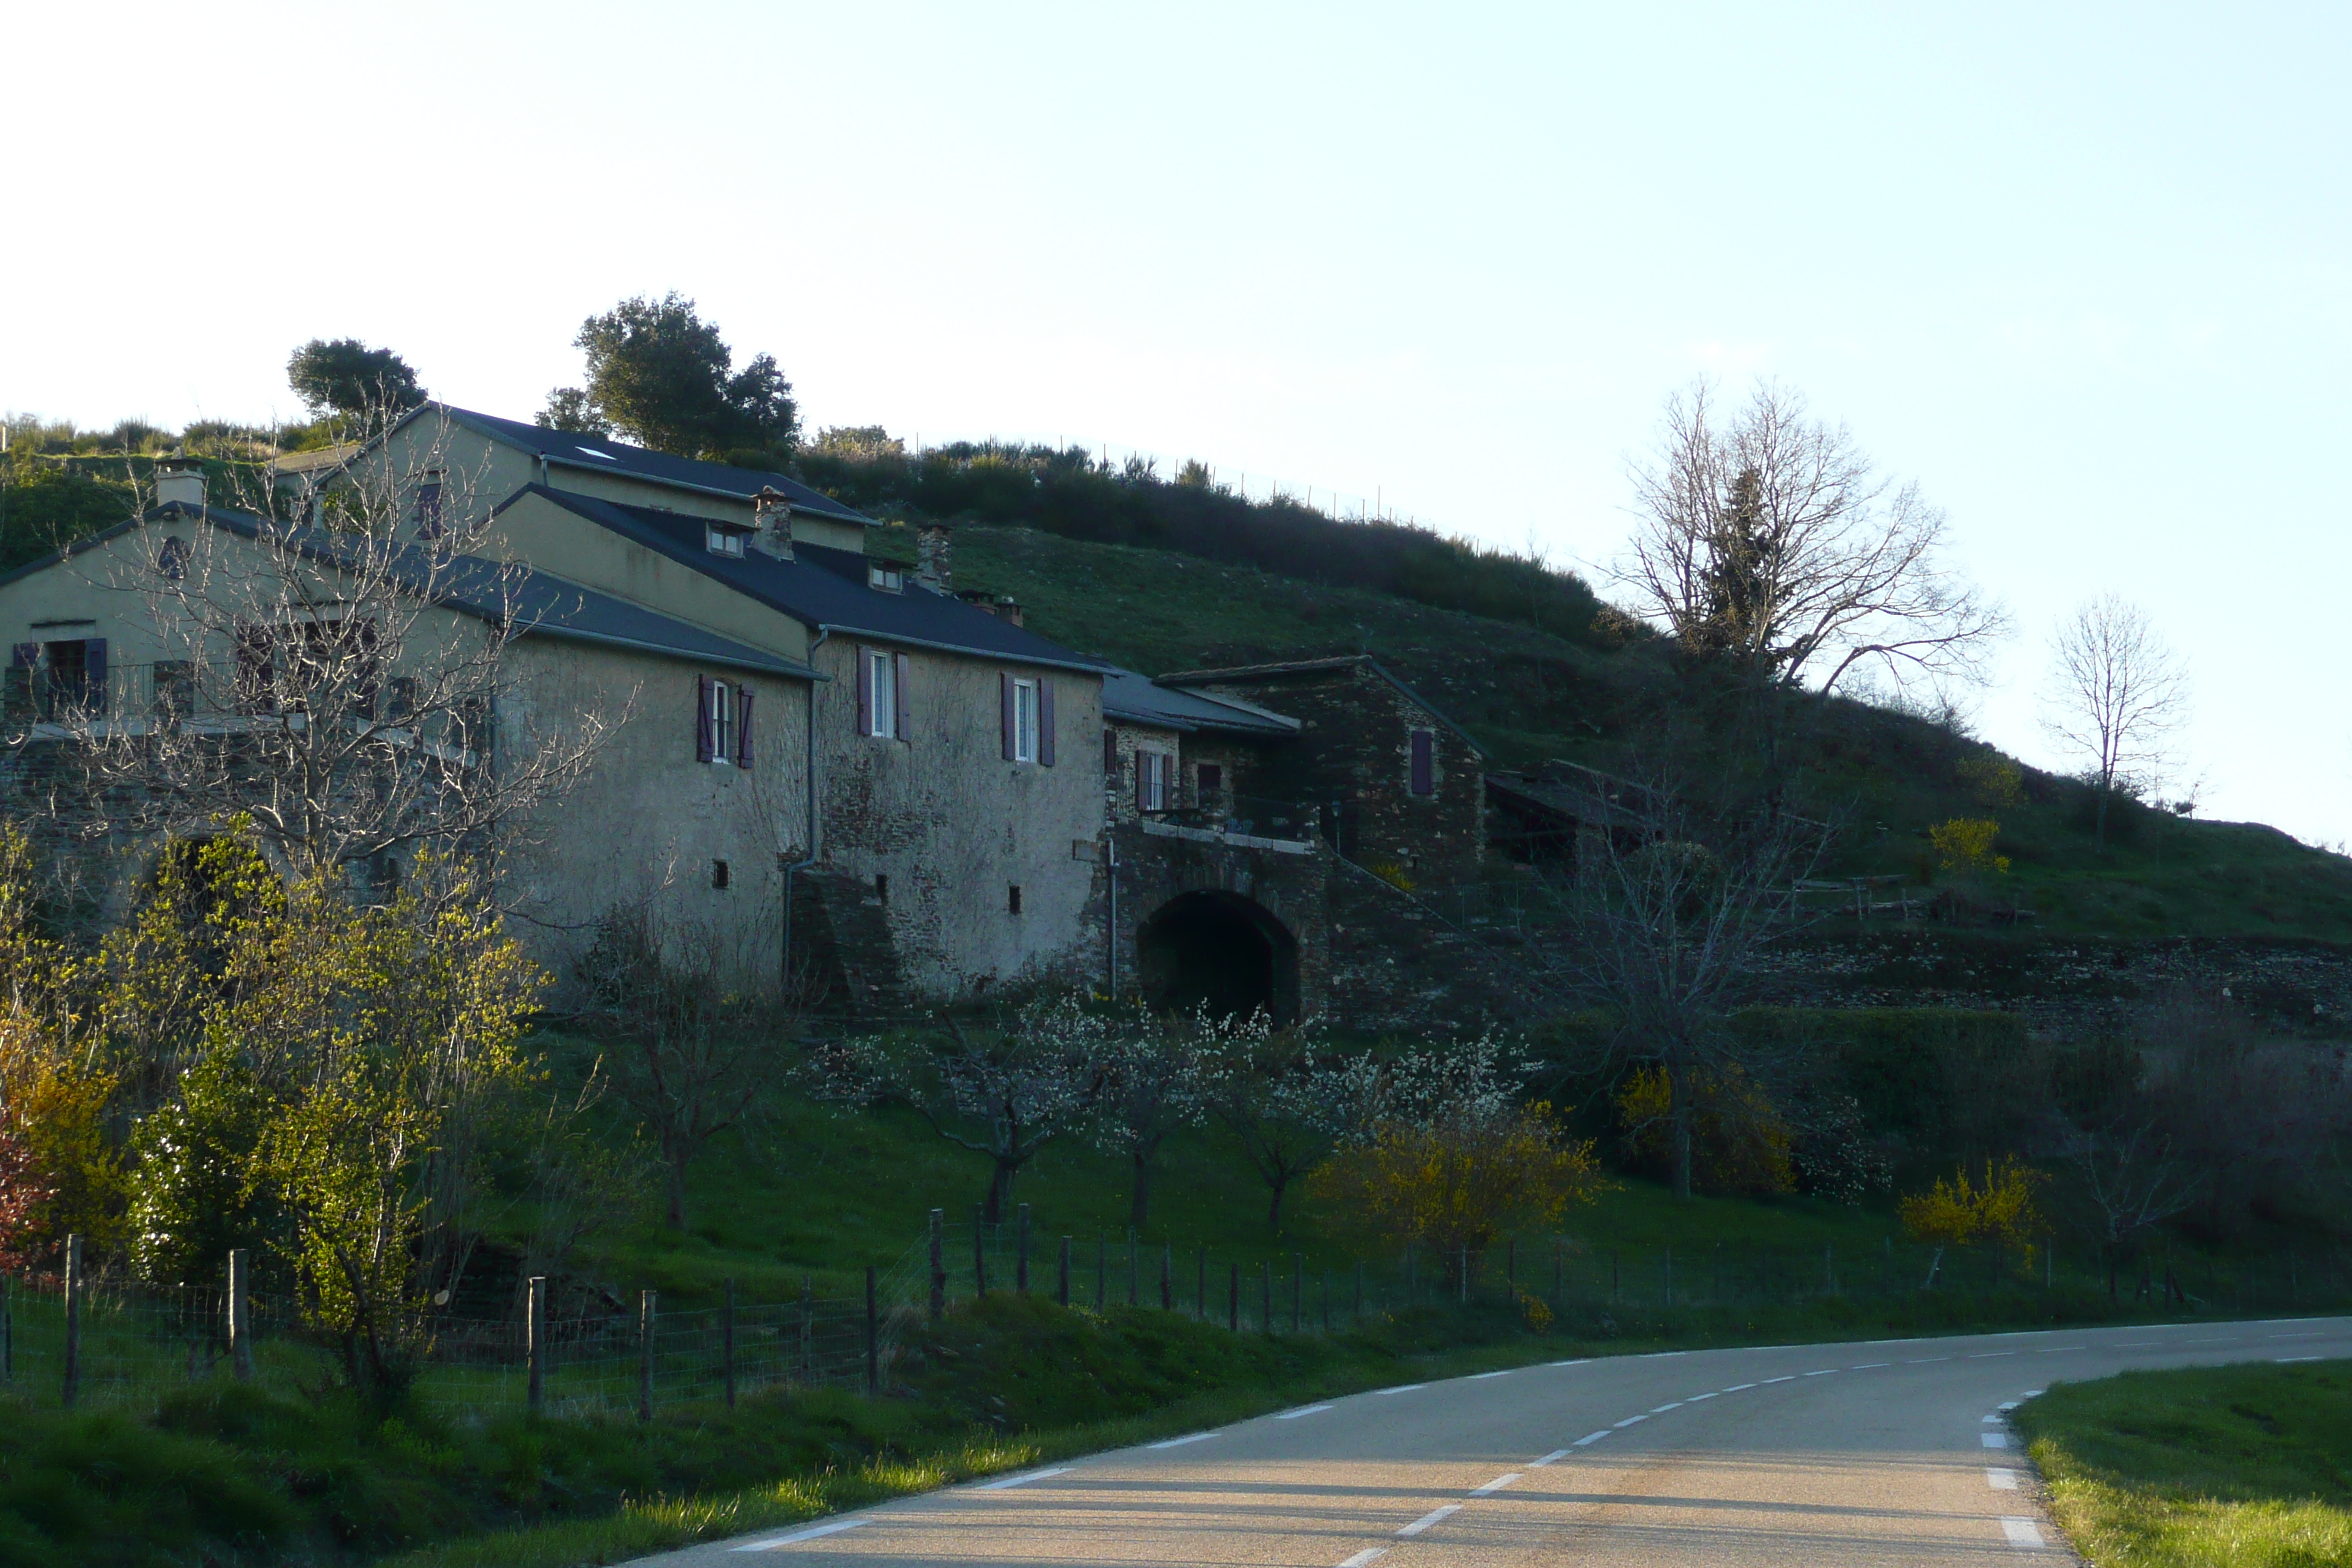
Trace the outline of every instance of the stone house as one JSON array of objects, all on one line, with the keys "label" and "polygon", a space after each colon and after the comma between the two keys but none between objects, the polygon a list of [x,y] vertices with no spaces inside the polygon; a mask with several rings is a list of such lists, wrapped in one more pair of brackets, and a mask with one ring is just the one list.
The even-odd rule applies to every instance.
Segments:
[{"label": "stone house", "polygon": [[[515,689],[500,697],[502,722],[595,709],[625,718],[587,773],[509,861],[510,897],[541,957],[560,967],[609,911],[642,903],[680,939],[713,944],[750,980],[789,974],[835,1013],[877,1016],[1044,983],[1077,984],[1162,1005],[1257,1005],[1375,1025],[1419,1020],[1448,1005],[1481,1010],[1466,962],[1444,957],[1412,889],[1474,881],[1486,873],[1485,756],[1475,742],[1371,658],[1356,656],[1146,678],[1028,631],[1015,605],[955,589],[948,531],[922,529],[912,563],[884,550],[869,520],[793,479],[430,405],[340,462],[295,471],[280,510],[323,522],[362,492],[401,533],[533,586],[530,616],[450,602],[436,612],[509,636]],[[29,672],[55,687],[73,664],[136,670],[159,658],[129,580],[154,569],[161,540],[200,528],[267,550],[259,519],[205,505],[182,489],[145,518],[0,580],[0,616]],[[145,700],[110,674],[98,684],[126,718]]]}]

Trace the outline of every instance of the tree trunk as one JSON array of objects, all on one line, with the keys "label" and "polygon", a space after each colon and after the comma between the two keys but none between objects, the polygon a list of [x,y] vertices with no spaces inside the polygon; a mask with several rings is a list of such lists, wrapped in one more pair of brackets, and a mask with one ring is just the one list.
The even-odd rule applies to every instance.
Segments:
[{"label": "tree trunk", "polygon": [[2095,815],[2095,841],[2097,851],[2103,855],[2106,846],[2105,832],[2109,805],[2113,792],[2112,782],[2104,782],[2099,787]]},{"label": "tree trunk", "polygon": [[1278,1233],[1282,1209],[1291,1174],[1286,1169],[1268,1177],[1271,1193],[1267,1221],[1270,1231]]},{"label": "tree trunk", "polygon": [[983,1205],[982,1219],[989,1224],[1000,1224],[1009,1202],[1012,1186],[1021,1162],[1000,1155],[996,1161]]},{"label": "tree trunk", "polygon": [[1151,1152],[1139,1146],[1131,1152],[1132,1173],[1130,1225],[1138,1234],[1145,1228],[1147,1219],[1150,1188]]},{"label": "tree trunk", "polygon": [[683,1154],[674,1153],[665,1161],[666,1184],[667,1223],[673,1229],[683,1233],[688,1227],[688,1209],[686,1185],[687,1159]]}]

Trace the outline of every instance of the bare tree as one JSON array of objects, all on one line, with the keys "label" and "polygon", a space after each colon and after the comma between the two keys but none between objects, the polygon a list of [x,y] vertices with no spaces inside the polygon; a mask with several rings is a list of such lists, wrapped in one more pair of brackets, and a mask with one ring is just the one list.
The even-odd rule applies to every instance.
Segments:
[{"label": "bare tree", "polygon": [[2070,1129],[2063,1144],[2064,1155],[2080,1178],[2083,1194],[2095,1217],[2096,1237],[2105,1262],[2110,1300],[2116,1295],[2118,1265],[2144,1236],[2189,1209],[2200,1198],[2207,1178],[2179,1155],[2168,1134],[2152,1119]]},{"label": "bare tree", "polygon": [[512,845],[543,806],[572,787],[620,716],[562,702],[531,703],[506,656],[512,640],[564,611],[568,589],[523,567],[468,554],[477,514],[472,477],[456,471],[428,424],[411,443],[338,473],[330,488],[289,496],[268,471],[229,507],[183,512],[126,545],[85,552],[68,565],[140,602],[163,650],[152,664],[106,672],[47,672],[52,689],[25,692],[40,736],[65,741],[81,766],[47,769],[48,811],[99,838],[195,832],[232,812],[248,816],[268,852],[296,876],[326,869],[383,879],[399,857],[419,847],[476,857]]},{"label": "bare tree", "polygon": [[1226,1034],[1247,1022],[1212,1015],[1204,1005],[1192,1014],[1174,1012],[1111,1031],[1105,1039],[1089,1122],[1096,1143],[1107,1152],[1126,1156],[1130,1165],[1130,1224],[1139,1232],[1147,1223],[1152,1164],[1161,1146],[1175,1131],[1204,1121],[1225,1062],[1219,1047]]},{"label": "bare tree", "polygon": [[1570,984],[1611,1018],[1612,1026],[1591,1058],[1577,1065],[1606,1082],[1634,1068],[1651,1067],[1664,1075],[1668,1096],[1664,1117],[1675,1193],[1691,1195],[1693,1125],[1701,1101],[1743,1078],[1769,1089],[1790,1076],[1804,1053],[1791,1042],[1744,1037],[1729,1027],[1730,1014],[1749,996],[1766,952],[1810,922],[1797,889],[1827,851],[1830,826],[1767,805],[1739,811],[1701,812],[1664,782],[1616,789],[1599,782],[1588,820],[1612,825],[1580,837],[1579,865],[1559,890],[1570,915],[1554,941],[1532,951],[1546,974]]},{"label": "bare tree", "polygon": [[1049,1141],[1080,1124],[1090,1109],[1114,1032],[1108,1020],[1089,1010],[1076,994],[1039,995],[988,1032],[971,1032],[952,1016],[942,1019],[940,1030],[901,1040],[866,1037],[819,1047],[809,1058],[806,1073],[817,1099],[849,1104],[908,1103],[945,1140],[992,1160],[984,1212],[989,1221],[1001,1219],[1018,1173]]},{"label": "bare tree", "polygon": [[1317,1054],[1312,1037],[1300,1029],[1276,1029],[1268,1014],[1261,1010],[1229,1023],[1215,1042],[1220,1062],[1209,1100],[1210,1113],[1232,1132],[1269,1191],[1268,1227],[1279,1231],[1285,1199],[1293,1184],[1330,1152],[1339,1134],[1339,1108],[1352,1099],[1348,1087],[1354,1062]]},{"label": "bare tree", "polygon": [[1627,552],[1612,567],[1612,579],[1693,653],[1728,661],[1769,710],[1781,693],[1809,686],[1826,693],[1856,668],[1877,667],[1894,679],[1980,679],[1982,656],[2005,626],[2004,612],[1957,576],[1943,559],[1946,516],[1923,499],[1916,485],[1880,475],[1844,429],[1810,417],[1802,396],[1766,382],[1758,385],[1746,406],[1727,420],[1718,419],[1712,386],[1703,381],[1668,401],[1659,450],[1633,472],[1639,521]]},{"label": "bare tree", "polygon": [[2110,805],[2117,789],[2150,783],[2165,763],[2166,743],[2186,716],[2189,691],[2186,672],[2139,608],[2109,594],[2081,605],[2052,638],[2053,668],[2045,698],[2043,725],[2052,736],[2085,763],[2084,776],[2095,792],[2095,828],[2098,845],[2104,850]]},{"label": "bare tree", "polygon": [[693,1163],[719,1135],[750,1124],[779,1076],[778,1062],[801,1017],[794,992],[742,986],[730,977],[759,971],[715,932],[660,920],[646,902],[614,910],[602,923],[596,942],[573,966],[577,1013],[608,1050],[613,1090],[652,1135],[664,1171],[667,1223],[682,1232],[688,1224],[688,1177]]}]

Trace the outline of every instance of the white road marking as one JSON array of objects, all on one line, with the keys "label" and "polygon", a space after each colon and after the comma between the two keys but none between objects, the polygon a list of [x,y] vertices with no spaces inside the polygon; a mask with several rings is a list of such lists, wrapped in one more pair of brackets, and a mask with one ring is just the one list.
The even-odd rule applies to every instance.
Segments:
[{"label": "white road marking", "polygon": [[1290,1420],[1330,1410],[1333,1406],[1328,1403],[1314,1405],[1287,1412],[1278,1414],[1273,1418],[1282,1420]]},{"label": "white road marking", "polygon": [[2069,1346],[2043,1347],[2035,1349],[2032,1353],[2055,1353],[2083,1350],[2087,1347],[2078,1345],[2067,1345]]},{"label": "white road marking", "polygon": [[1396,1532],[1399,1537],[1412,1537],[1419,1535],[1462,1509],[1462,1504],[1451,1504],[1441,1507],[1403,1527]]},{"label": "white road marking", "polygon": [[1989,1352],[1972,1352],[1967,1359],[1990,1359],[2015,1355],[2019,1352],[2013,1351]]},{"label": "white road marking", "polygon": [[1794,1380],[1795,1374],[1785,1374],[1781,1376],[1763,1380],[1759,1386],[1775,1384],[1780,1383]]},{"label": "white road marking", "polygon": [[2282,1364],[2300,1363],[2316,1362],[2326,1358],[2316,1355],[2305,1355],[2276,1358],[2278,1363]]},{"label": "white road marking", "polygon": [[1985,1474],[1989,1487],[1993,1489],[2012,1490],[2019,1489],[2018,1471],[2006,1468],[1987,1468]]},{"label": "white road marking", "polygon": [[1611,1433],[1605,1429],[1590,1434],[1577,1441],[1571,1446],[1579,1447],[1585,1447],[1608,1436]]},{"label": "white road marking", "polygon": [[[2001,1424],[2005,1417],[1999,1414],[1990,1414],[1981,1418],[1982,1424],[1990,1425]],[[2004,1410],[2011,1406],[2002,1406]]]},{"label": "white road marking", "polygon": [[1999,1411],[2006,1413],[2013,1410],[2018,1407],[2020,1401],[2011,1401],[2000,1404],[1997,1407]]},{"label": "white road marking", "polygon": [[1483,1380],[1499,1377],[1517,1369],[1503,1369],[1478,1374],[1474,1374],[1470,1380]]},{"label": "white road marking", "polygon": [[1556,1362],[1548,1364],[1553,1367],[1565,1367],[1589,1363],[1590,1358],[1579,1358],[1577,1359]]},{"label": "white road marking", "polygon": [[1567,1448],[1559,1448],[1530,1462],[1530,1468],[1542,1468],[1552,1464],[1570,1454],[1570,1450]]},{"label": "white road marking", "polygon": [[2045,1542],[2035,1522],[2029,1519],[2015,1517],[2003,1517],[2000,1521],[2006,1541],[2011,1546],[2023,1548],[2042,1548]]},{"label": "white road marking", "polygon": [[1980,1433],[1980,1441],[1983,1447],[1990,1449],[2006,1449],[2009,1446],[2009,1438],[2006,1433],[1991,1432]]},{"label": "white road marking", "polygon": [[1418,1384],[1401,1385],[1373,1391],[1375,1394],[1383,1396],[1418,1390],[1426,1387],[1425,1384]]},{"label": "white road marking", "polygon": [[2162,1344],[2162,1341],[2151,1341],[2147,1342],[2121,1342],[2115,1348],[2144,1348]]},{"label": "white road marking", "polygon": [[1719,1396],[1716,1391],[1691,1395],[1685,1403],[1693,1403],[1710,1399]]},{"label": "white road marking", "polygon": [[1947,1356],[1929,1358],[1922,1358],[1906,1361],[1904,1364],[1929,1364],[1949,1361],[1952,1357]]},{"label": "white road marking", "polygon": [[1497,1478],[1472,1489],[1470,1495],[1475,1497],[1489,1495],[1511,1485],[1523,1478],[1523,1472],[1512,1472]]},{"label": "white road marking", "polygon": [[869,1521],[863,1519],[833,1521],[731,1549],[735,1552],[763,1552],[784,1545],[832,1535],[860,1527]]},{"label": "white road marking", "polygon": [[1749,1383],[1730,1386],[1720,1392],[1727,1393],[1743,1391],[1756,1387],[1755,1384]]},{"label": "white road marking", "polygon": [[1615,1428],[1623,1428],[1645,1420],[1650,1417],[1646,1415],[1637,1415],[1612,1424]]},{"label": "white road marking", "polygon": [[1029,1472],[1020,1475],[982,1484],[973,1489],[986,1491],[1006,1489],[1069,1472],[1072,1467],[1055,1467]]},{"label": "white road marking", "polygon": [[1352,1555],[1339,1564],[1337,1568],[1365,1568],[1387,1553],[1388,1548],[1370,1548]]},{"label": "white road marking", "polygon": [[1149,1448],[1157,1450],[1172,1448],[1212,1438],[1221,1434],[1211,1430],[1175,1438],[1156,1442],[1147,1445]]},{"label": "white road marking", "polygon": [[2272,1334],[2266,1337],[2274,1340],[2290,1340],[2327,1337],[2325,1333],[2317,1331]]},{"label": "white road marking", "polygon": [[1862,1363],[1847,1370],[1866,1370],[1885,1368],[1890,1366],[1892,1363]]},{"label": "white road marking", "polygon": [[1681,1406],[1684,1402],[1671,1402],[1657,1407],[1654,1407],[1650,1414],[1661,1414]]},{"label": "white road marking", "polygon": [[2209,1336],[2185,1340],[2181,1342],[2193,1344],[2200,1343],[2234,1342],[2240,1336]]},{"label": "white road marking", "polygon": [[1833,1374],[1838,1369],[1832,1368],[1809,1372],[1803,1374],[1807,1377]]},{"label": "white road marking", "polygon": [[2027,1390],[2021,1395],[2021,1399],[2030,1399],[2041,1396],[2044,1391],[2041,1389]]}]

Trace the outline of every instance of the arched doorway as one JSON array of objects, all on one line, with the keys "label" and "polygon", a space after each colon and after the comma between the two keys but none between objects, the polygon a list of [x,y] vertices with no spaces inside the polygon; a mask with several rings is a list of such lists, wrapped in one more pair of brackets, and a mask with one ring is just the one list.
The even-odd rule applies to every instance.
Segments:
[{"label": "arched doorway", "polygon": [[1138,973],[1145,1000],[1155,1010],[1173,1009],[1189,1012],[1204,1005],[1217,1015],[1244,1014],[1264,1006],[1279,1025],[1294,1021],[1298,1010],[1297,942],[1279,920],[1257,903],[1238,894],[1215,890],[1185,893],[1171,900],[1144,921],[1138,933]]}]

